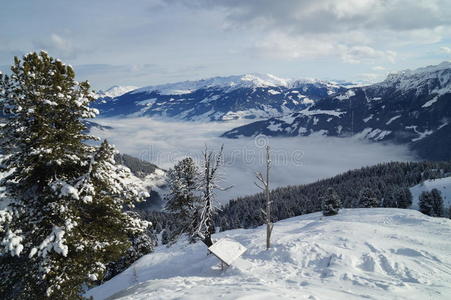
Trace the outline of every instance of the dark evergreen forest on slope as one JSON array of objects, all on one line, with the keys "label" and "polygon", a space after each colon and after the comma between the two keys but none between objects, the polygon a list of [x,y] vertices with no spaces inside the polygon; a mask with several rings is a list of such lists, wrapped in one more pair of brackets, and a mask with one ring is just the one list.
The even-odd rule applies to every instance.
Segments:
[{"label": "dark evergreen forest on slope", "polygon": [[[409,192],[408,188],[418,184],[425,180],[451,176],[451,161],[446,162],[398,162],[382,163],[377,165],[349,171],[331,178],[325,179],[309,184],[277,188],[271,191],[272,207],[272,222],[321,210],[321,202],[320,198],[329,187],[333,188],[339,196],[344,208],[358,207],[358,198],[362,189],[368,188],[373,191],[383,207],[397,207],[396,203],[387,199],[408,197]],[[262,212],[265,204],[264,196],[261,192],[254,195],[234,199],[220,209],[215,217],[215,224],[221,231],[239,228],[251,228],[264,224],[264,216]],[[170,235],[170,231],[176,228],[175,220],[169,213],[163,212],[141,211],[142,215],[158,226],[154,228],[156,233],[163,231],[163,240]]]}]

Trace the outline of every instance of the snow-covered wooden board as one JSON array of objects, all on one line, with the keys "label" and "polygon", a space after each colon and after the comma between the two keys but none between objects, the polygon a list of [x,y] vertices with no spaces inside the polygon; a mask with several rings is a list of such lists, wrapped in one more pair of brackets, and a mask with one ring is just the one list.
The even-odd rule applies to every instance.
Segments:
[{"label": "snow-covered wooden board", "polygon": [[242,245],[238,242],[227,238],[223,238],[218,241],[207,249],[216,256],[223,262],[229,266],[233,263],[232,262],[242,255],[247,249]]}]

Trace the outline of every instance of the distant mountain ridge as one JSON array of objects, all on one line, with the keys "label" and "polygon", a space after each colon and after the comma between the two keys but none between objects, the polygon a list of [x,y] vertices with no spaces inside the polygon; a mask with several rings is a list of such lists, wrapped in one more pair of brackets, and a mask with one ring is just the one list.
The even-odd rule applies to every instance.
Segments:
[{"label": "distant mountain ridge", "polygon": [[382,82],[366,86],[352,88],[324,97],[305,109],[279,117],[275,117],[245,125],[231,130],[223,134],[224,137],[237,138],[244,136],[255,136],[259,134],[270,136],[308,136],[313,134],[329,136],[354,136],[374,141],[391,141],[397,143],[407,144],[423,158],[436,160],[451,159],[451,128],[450,124],[451,120],[451,62],[444,62],[439,65],[404,71],[390,75]]},{"label": "distant mountain ridge", "polygon": [[134,90],[108,101],[103,100],[95,102],[95,107],[101,111],[101,116],[109,117],[116,116],[144,116],[168,118],[189,121],[222,121],[245,118],[250,119],[278,116],[305,109],[317,100],[338,92],[347,90],[342,86],[336,83],[310,79],[300,80],[287,80],[268,74],[248,74],[239,76],[217,77],[196,81],[190,81],[146,87]]}]

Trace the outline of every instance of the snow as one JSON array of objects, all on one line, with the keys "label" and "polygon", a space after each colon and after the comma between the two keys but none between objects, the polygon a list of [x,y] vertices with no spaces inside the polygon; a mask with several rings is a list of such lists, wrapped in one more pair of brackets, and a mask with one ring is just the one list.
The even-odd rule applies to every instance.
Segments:
[{"label": "snow", "polygon": [[[262,105],[261,107],[257,109],[253,108],[245,110],[235,111],[229,111],[220,118],[224,121],[236,120],[241,119],[246,119],[252,117],[259,119],[274,117],[280,116],[282,114],[276,109],[266,105]],[[194,118],[198,121],[205,121],[205,122],[210,120],[209,118],[205,118],[202,120],[198,118]],[[289,113],[293,111],[290,110],[286,110],[285,113]]]},{"label": "snow", "polygon": [[[64,229],[58,226],[53,226],[52,232],[48,235],[46,239],[39,245],[39,249],[38,254],[44,257],[46,257],[49,252],[53,251],[66,257],[68,253],[68,246],[64,244],[64,237],[65,233]],[[33,248],[29,255],[32,256],[37,252]]]},{"label": "snow", "polygon": [[344,93],[344,94],[336,96],[335,98],[341,101],[346,100],[354,96],[355,96],[355,92],[353,90],[349,90]]},{"label": "snow", "polygon": [[56,106],[57,104],[57,103],[46,99],[42,102],[45,104],[52,106]]},{"label": "snow", "polygon": [[237,242],[233,240],[227,238],[223,238],[207,249],[211,252],[222,261],[229,266],[247,250],[244,246]]},{"label": "snow", "polygon": [[78,190],[73,186],[61,180],[56,180],[56,181],[52,183],[52,187],[56,192],[59,188],[59,194],[61,197],[65,197],[68,196],[78,200],[79,198]]},{"label": "snow", "polygon": [[401,117],[401,115],[397,115],[397,116],[392,117],[392,118],[384,124],[388,125],[392,123],[392,122]]},{"label": "snow", "polygon": [[278,131],[282,131],[281,125],[282,125],[281,123],[273,124],[275,123],[271,121],[270,125],[267,126],[267,129],[274,132]]},{"label": "snow", "polygon": [[272,94],[273,95],[281,94],[279,93],[281,92],[271,89],[267,91],[269,92],[268,93]]},{"label": "snow", "polygon": [[418,131],[416,125],[411,125],[413,126],[408,126],[404,127],[407,129],[411,129],[419,136],[416,138],[414,138],[410,141],[414,142],[418,141],[430,135],[435,132],[432,130],[426,130],[423,132]]},{"label": "snow", "polygon": [[370,116],[362,120],[365,122],[366,123],[373,118],[374,115],[372,113]]},{"label": "snow", "polygon": [[451,292],[451,220],[442,218],[431,218],[413,210],[381,208],[366,209],[343,209],[337,216],[323,217],[321,213],[315,213],[275,222],[271,249],[265,250],[265,227],[232,230],[213,235],[214,239],[229,238],[237,241],[248,249],[229,269],[221,271],[216,257],[207,254],[207,249],[202,243],[190,244],[183,240],[170,247],[162,246],[156,248],[155,252],[143,257],[122,273],[100,286],[88,291],[87,296],[93,296],[95,300],[108,299],[274,299],[370,299],[448,299]]},{"label": "snow", "polygon": [[387,136],[393,132],[391,131],[378,129],[366,128],[365,129],[355,135],[356,138],[361,139],[371,139],[377,141],[384,139]]},{"label": "snow", "polygon": [[153,98],[145,100],[134,102],[138,105],[147,106],[151,106],[156,102],[157,98]]},{"label": "snow", "polygon": [[345,114],[345,112],[343,112],[332,110],[310,110],[306,109],[299,112],[301,113],[308,116],[322,114],[329,115],[337,117],[339,117],[343,114]]},{"label": "snow", "polygon": [[383,131],[379,133],[379,134],[375,140],[381,140],[383,139],[390,134],[391,134],[392,131],[386,130]]},{"label": "snow", "polygon": [[428,101],[424,104],[423,103],[422,108],[426,108],[429,107],[438,101],[438,96],[435,96],[434,98]]},{"label": "snow", "polygon": [[430,191],[435,188],[440,191],[444,202],[444,208],[446,209],[451,206],[451,177],[447,177],[443,178],[430,180],[427,180],[415,186],[410,188],[412,195],[413,199],[412,208],[418,209],[419,195],[424,191]]},{"label": "snow", "polygon": [[22,245],[23,237],[18,234],[22,233],[20,231],[16,233],[11,231],[12,230],[8,230],[0,244],[3,246],[6,252],[10,252],[10,255],[19,257],[20,253],[24,250],[24,246]]},{"label": "snow", "polygon": [[280,120],[286,123],[287,124],[293,124],[294,120],[295,122],[296,116],[292,114],[288,114],[290,115],[286,115],[279,118],[279,120]]}]

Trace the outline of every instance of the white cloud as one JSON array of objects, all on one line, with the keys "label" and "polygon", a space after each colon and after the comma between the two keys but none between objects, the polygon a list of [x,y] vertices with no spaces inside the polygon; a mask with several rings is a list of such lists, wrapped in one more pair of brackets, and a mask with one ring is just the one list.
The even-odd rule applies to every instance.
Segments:
[{"label": "white cloud", "polygon": [[48,51],[50,55],[56,56],[64,59],[71,58],[75,58],[79,53],[81,49],[76,48],[70,40],[59,35],[53,32],[48,38],[33,42],[35,50],[44,50]]},{"label": "white cloud", "polygon": [[367,45],[361,45],[349,46],[349,44],[356,43],[358,39],[354,39],[353,35],[345,34],[340,34],[340,37],[334,36],[311,35],[307,36],[293,36],[283,32],[275,32],[275,30],[260,40],[255,41],[253,46],[250,50],[252,56],[256,54],[265,57],[280,59],[304,59],[327,56],[336,57],[340,58],[343,62],[352,64],[365,63],[383,63],[385,62],[394,63],[397,55],[396,51],[386,50],[378,50]]},{"label": "white cloud", "polygon": [[442,53],[451,54],[451,48],[449,47],[444,46],[439,48],[441,49],[440,50]]},{"label": "white cloud", "polygon": [[167,0],[168,3],[180,2],[199,9],[217,9],[224,13],[224,23],[231,25],[227,28],[237,28],[239,32],[254,36],[253,47],[258,54],[272,58],[284,58],[288,59],[309,58],[338,55],[345,63],[381,63],[386,62],[395,63],[397,54],[394,50],[403,45],[432,44],[450,36],[451,26],[451,2],[446,0],[411,1],[407,0],[315,0],[286,0],[282,1],[264,0],[226,0],[222,1],[202,0]]},{"label": "white cloud", "polygon": [[225,0],[221,1],[203,0],[166,0],[170,3],[181,2],[191,5],[195,4],[197,9],[215,7],[225,9],[228,21],[237,24],[264,26],[282,29],[292,32],[307,33],[342,32],[358,29],[381,29],[386,28],[398,31],[406,31],[420,29],[431,29],[443,25],[451,25],[451,5],[449,1],[445,0],[414,1],[408,0],[343,0],[339,1],[331,0],[286,0],[282,1],[264,0]]},{"label": "white cloud", "polygon": [[[178,160],[188,155],[200,160],[200,154],[206,144],[212,150],[219,150],[221,143],[225,145],[225,162],[226,166],[223,170],[224,185],[235,185],[232,189],[226,192],[218,192],[219,199],[223,201],[240,196],[259,192],[254,184],[256,171],[260,171],[264,166],[263,149],[257,146],[262,144],[255,142],[253,138],[233,139],[220,138],[219,135],[225,131],[241,124],[243,121],[234,122],[208,123],[164,122],[148,118],[127,118],[122,120],[112,119],[98,119],[99,123],[112,126],[113,130],[103,131],[95,130],[93,134],[106,138],[118,147],[120,151],[152,162],[164,168],[169,168]],[[271,146],[273,155],[272,188],[295,184],[309,183],[322,178],[332,176],[350,169],[373,164],[384,161],[403,160],[412,159],[406,147],[377,144],[371,144],[348,138],[302,137],[304,138],[272,138],[268,140]]]},{"label": "white cloud", "polygon": [[381,66],[374,66],[372,69],[372,70],[377,71],[384,71],[385,69],[385,67]]},{"label": "white cloud", "polygon": [[354,46],[347,48],[342,46],[342,52],[341,57],[344,62],[351,63],[360,63],[364,61],[372,61],[370,62],[381,60],[386,60],[391,63],[394,63],[396,56],[396,52],[388,50],[386,51],[377,50],[371,47],[367,46]]},{"label": "white cloud", "polygon": [[73,51],[73,47],[71,42],[62,38],[62,37],[56,34],[52,34],[50,38],[51,41],[54,47],[60,51],[69,52]]},{"label": "white cloud", "polygon": [[360,75],[359,73],[359,78],[360,78],[365,82],[376,82],[380,81],[384,79],[385,75],[380,74],[376,73],[361,73]]},{"label": "white cloud", "polygon": [[[94,84],[103,88],[114,84],[145,85],[214,76],[256,72],[269,72],[291,77],[308,76],[357,80],[357,74],[376,65],[388,66],[390,62],[395,62],[394,69],[437,63],[439,49],[451,36],[451,1],[447,0],[281,0],[171,0],[137,1],[132,6],[120,1],[90,1],[82,0],[83,4],[68,1],[58,6],[59,13],[54,15],[54,5],[48,1],[30,1],[26,9],[33,12],[33,17],[23,13],[22,1],[4,1],[3,10],[11,12],[3,16],[4,23],[0,45],[0,65],[10,64],[13,56],[41,49],[47,49],[52,56],[58,57],[73,65],[93,65],[98,64],[132,66],[131,71],[97,73],[87,78]],[[158,64],[162,68],[145,72],[142,64]],[[353,65],[343,66],[343,61],[362,64],[367,66]],[[201,65],[206,67],[198,71],[192,68]],[[36,26],[36,16],[39,16],[39,26]],[[389,50],[399,53],[396,57]],[[368,47],[373,50],[367,51],[362,47]],[[183,68],[192,70],[183,73]]]},{"label": "white cloud", "polygon": [[288,59],[293,59],[309,57],[316,57],[334,54],[335,46],[326,39],[299,37],[294,37],[282,32],[272,32],[267,36],[260,40],[256,41],[254,45],[251,49],[252,52],[265,57]]}]

